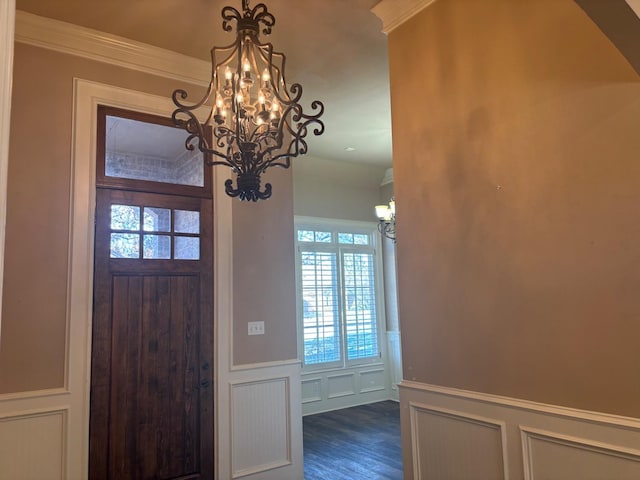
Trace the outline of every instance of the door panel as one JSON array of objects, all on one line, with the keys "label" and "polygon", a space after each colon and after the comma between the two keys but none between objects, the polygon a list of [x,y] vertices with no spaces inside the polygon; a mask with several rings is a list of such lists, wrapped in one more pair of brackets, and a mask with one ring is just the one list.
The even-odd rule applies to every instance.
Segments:
[{"label": "door panel", "polygon": [[[206,219],[211,219],[211,200],[197,198],[104,189],[97,189],[96,232],[90,438],[90,478],[107,480],[124,479],[213,479],[213,390],[212,253],[211,230]],[[198,260],[179,260],[180,254],[173,246],[159,259],[145,258],[145,249],[149,249],[145,236],[158,230],[151,223],[136,219],[127,224],[113,217],[122,205],[138,211],[141,217],[148,212],[169,211],[170,222],[159,229],[172,245],[185,238],[199,240]],[[123,252],[114,246],[123,230],[129,232],[138,246],[127,253],[136,252],[137,258],[118,258]],[[199,212],[200,221],[197,229],[181,227],[180,220],[185,212]]]}]

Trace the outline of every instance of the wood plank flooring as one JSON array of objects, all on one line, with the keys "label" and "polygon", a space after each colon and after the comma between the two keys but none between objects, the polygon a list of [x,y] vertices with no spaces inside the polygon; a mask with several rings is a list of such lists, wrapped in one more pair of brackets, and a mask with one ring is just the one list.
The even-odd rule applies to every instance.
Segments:
[{"label": "wood plank flooring", "polygon": [[304,468],[305,480],[402,480],[402,462],[400,434],[399,403],[392,401],[384,401],[376,403],[319,414],[303,417],[304,454]]}]

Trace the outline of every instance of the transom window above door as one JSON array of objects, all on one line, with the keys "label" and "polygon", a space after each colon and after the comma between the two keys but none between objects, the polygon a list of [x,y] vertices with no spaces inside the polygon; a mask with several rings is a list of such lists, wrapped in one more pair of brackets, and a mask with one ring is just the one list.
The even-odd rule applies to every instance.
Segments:
[{"label": "transom window above door", "polygon": [[164,193],[211,198],[211,167],[206,165],[204,156],[198,149],[188,150],[185,145],[188,135],[185,130],[173,127],[171,119],[141,112],[134,112],[101,105],[98,109],[98,138],[96,170],[96,185],[100,187],[132,190],[144,192]]},{"label": "transom window above door", "polygon": [[115,116],[106,115],[105,176],[202,187],[204,183],[204,165],[202,153],[196,149],[190,151],[185,148],[186,132],[172,127]]}]

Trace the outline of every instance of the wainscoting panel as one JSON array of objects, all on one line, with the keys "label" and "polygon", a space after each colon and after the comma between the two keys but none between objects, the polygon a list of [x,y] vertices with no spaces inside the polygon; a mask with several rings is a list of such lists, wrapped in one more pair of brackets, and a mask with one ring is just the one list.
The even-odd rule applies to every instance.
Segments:
[{"label": "wainscoting panel", "polygon": [[[221,432],[221,437],[229,438],[229,445],[224,448],[220,445],[221,461],[226,461],[224,457],[228,454],[230,461],[230,470],[228,474],[223,472],[218,474],[221,479],[242,478],[246,480],[299,480],[302,476],[302,429],[300,365],[298,361],[289,361],[236,367],[229,372],[227,394],[228,410],[230,414],[228,422],[230,429],[228,433]],[[221,416],[219,428],[224,429],[224,421]]]},{"label": "wainscoting panel", "polygon": [[401,341],[401,335],[399,331],[386,331],[387,339],[387,347],[390,369],[390,374],[391,380],[390,386],[391,392],[391,398],[397,401],[399,400],[398,385],[402,380],[403,373],[402,368]]},{"label": "wainscoting panel", "polygon": [[52,411],[40,411],[25,413],[17,413],[0,418],[0,478],[5,479],[36,480],[62,480],[66,478],[66,458],[67,410],[54,410]]},{"label": "wainscoting panel", "polygon": [[504,423],[467,414],[433,407],[424,404],[410,403],[411,428],[413,439],[415,469],[418,473],[418,478],[429,479],[433,478],[462,479],[476,478],[502,480],[506,480],[503,437],[504,433]]},{"label": "wainscoting panel", "polygon": [[635,480],[640,479],[640,450],[629,449],[618,446],[597,442],[582,438],[559,435],[554,433],[521,426],[524,456],[525,480],[533,480],[539,478],[550,480],[578,479],[585,480],[601,480],[604,471],[608,478],[618,480]]},{"label": "wainscoting panel", "polygon": [[234,477],[242,476],[247,474],[291,464],[289,425],[288,391],[289,387],[287,378],[277,378],[264,381],[232,384],[231,392],[233,455],[232,461]]},{"label": "wainscoting panel", "polygon": [[356,393],[356,388],[355,381],[356,377],[354,371],[349,373],[332,375],[327,375],[328,391],[328,398],[335,398],[344,396],[353,395]]},{"label": "wainscoting panel", "polygon": [[484,480],[488,479],[523,480],[640,480],[640,419],[588,411],[408,381],[399,384],[400,392],[404,472],[404,480]]},{"label": "wainscoting panel", "polygon": [[392,399],[393,397],[390,387],[391,380],[388,365],[384,363],[377,363],[350,367],[343,369],[317,370],[302,374],[302,407],[303,415],[313,414],[385,400]]},{"label": "wainscoting panel", "polygon": [[309,378],[302,381],[302,402],[307,403],[321,401],[322,399],[321,393],[322,389],[322,378]]},{"label": "wainscoting panel", "polygon": [[359,372],[360,390],[361,393],[373,392],[378,391],[385,390],[386,386],[386,374],[384,368],[374,369]]}]

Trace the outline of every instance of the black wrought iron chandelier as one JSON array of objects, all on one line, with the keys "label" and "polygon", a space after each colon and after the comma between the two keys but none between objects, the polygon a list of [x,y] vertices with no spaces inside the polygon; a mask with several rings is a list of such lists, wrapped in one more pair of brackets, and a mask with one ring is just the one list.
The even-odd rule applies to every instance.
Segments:
[{"label": "black wrought iron chandelier", "polygon": [[[193,151],[195,142],[209,165],[228,165],[237,176],[236,188],[230,178],[225,183],[225,191],[229,196],[252,201],[269,198],[273,191],[269,182],[261,192],[261,176],[268,168],[276,166],[288,169],[292,158],[307,153],[308,147],[305,139],[311,126],[315,135],[324,133],[324,125],[320,118],[324,111],[323,103],[316,100],[311,103],[312,114],[305,113],[299,102],[302,96],[302,86],[296,82],[288,86],[285,80],[285,54],[274,51],[271,43],[262,43],[259,38],[261,27],[263,35],[269,35],[276,19],[262,2],[251,9],[248,0],[242,0],[242,12],[228,5],[222,9],[222,27],[227,33],[232,30],[231,22],[236,22],[236,40],[226,47],[213,47],[211,51],[212,75],[207,91],[201,100],[192,104],[182,103],[189,96],[185,90],[176,89],[171,97],[177,107],[172,116],[175,125],[185,129],[189,135],[184,146]],[[207,108],[208,115],[202,123],[196,116],[200,108]]]},{"label": "black wrought iron chandelier", "polygon": [[392,197],[388,205],[376,205],[375,208],[376,216],[379,218],[378,229],[382,235],[396,242],[396,233],[395,210],[395,199]]}]

